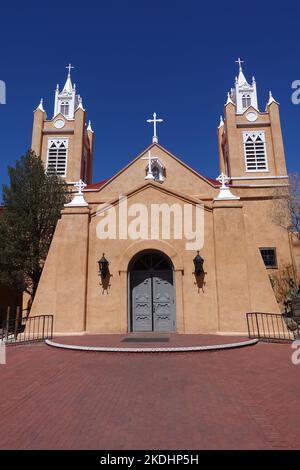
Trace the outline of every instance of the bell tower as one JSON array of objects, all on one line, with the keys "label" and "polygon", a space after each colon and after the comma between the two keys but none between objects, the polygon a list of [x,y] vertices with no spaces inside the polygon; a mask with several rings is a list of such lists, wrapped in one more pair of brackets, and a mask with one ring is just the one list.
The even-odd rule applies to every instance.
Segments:
[{"label": "bell tower", "polygon": [[235,80],[234,86],[228,94],[224,109],[224,121],[222,116],[218,130],[218,142],[220,166],[220,170],[228,175],[232,185],[250,185],[265,184],[269,180],[276,180],[282,178],[287,178],[287,174],[279,112],[279,105],[270,92],[265,111],[260,111],[258,105],[256,82],[253,76],[251,84],[247,81],[242,68],[243,60],[237,59],[239,73]]},{"label": "bell tower", "polygon": [[75,84],[72,84],[71,75],[71,70],[73,67],[69,63],[67,79],[64,86],[61,91],[58,84],[56,88],[54,103],[54,114],[52,118],[48,119],[44,108],[43,99],[34,112],[33,130],[32,137],[32,149],[42,160],[48,173],[55,173],[65,179],[68,184],[72,184],[81,179],[87,184],[90,184],[92,179],[92,168],[94,133],[89,120],[88,126],[86,123],[86,112],[83,106],[81,96],[77,93]]}]

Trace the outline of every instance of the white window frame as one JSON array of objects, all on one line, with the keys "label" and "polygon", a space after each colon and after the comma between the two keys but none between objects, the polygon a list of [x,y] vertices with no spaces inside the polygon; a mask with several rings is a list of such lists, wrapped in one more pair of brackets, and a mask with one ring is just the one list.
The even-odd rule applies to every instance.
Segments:
[{"label": "white window frame", "polygon": [[[59,112],[64,115],[64,116],[68,118],[70,114],[70,110],[71,100],[69,99],[63,99],[59,101],[61,102],[60,103]],[[62,110],[63,105],[64,106],[68,106],[68,113],[64,113]]]},{"label": "white window frame", "polygon": [[[260,173],[269,172],[268,160],[266,144],[265,132],[263,131],[246,131],[248,132],[243,132],[243,145],[245,164],[245,170],[246,172],[255,173]],[[255,143],[257,139],[259,136],[263,144],[264,154],[265,165],[265,169],[257,169],[257,158],[258,158],[256,149],[255,148]],[[247,156],[249,159],[249,155],[247,155],[246,146],[247,141],[249,137],[250,137],[254,144],[254,156],[256,165],[256,169],[249,169],[248,166],[249,161],[248,163]]]},{"label": "white window frame", "polygon": [[[159,182],[163,182],[165,179],[165,168],[161,161],[160,161],[158,157],[154,157],[153,159],[152,157],[152,162],[151,169],[156,166],[158,169],[158,178],[155,178],[155,180]],[[147,165],[145,170],[146,172],[147,175],[148,173],[148,165]]]},{"label": "white window frame", "polygon": [[[243,93],[242,96],[242,108],[245,109],[246,109],[251,106],[252,100],[251,102],[251,97],[250,93]],[[247,103],[248,102],[250,103],[245,105],[247,106],[244,106],[244,99]]]},{"label": "white window frame", "polygon": [[[49,153],[50,149],[54,142],[54,144],[58,147],[62,143],[64,143],[66,149],[65,168],[64,174],[56,174],[61,177],[66,177],[67,172],[68,160],[68,151],[69,145],[68,147],[69,141],[69,139],[67,138],[57,138],[55,139],[51,138],[53,139],[48,139],[47,152],[47,157],[46,172],[48,171],[49,161]],[[55,168],[57,173],[57,160],[56,162],[56,166]]]}]

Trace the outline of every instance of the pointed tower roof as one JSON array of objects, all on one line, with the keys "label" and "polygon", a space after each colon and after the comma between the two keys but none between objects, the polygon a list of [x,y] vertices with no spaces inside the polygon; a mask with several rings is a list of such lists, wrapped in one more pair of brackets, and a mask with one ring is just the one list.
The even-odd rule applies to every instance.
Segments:
[{"label": "pointed tower roof", "polygon": [[[57,85],[55,93],[54,112],[54,117],[61,112],[67,119],[74,119],[76,109],[78,109],[80,102],[80,95],[77,94],[76,90],[76,86],[72,84],[71,75],[71,71],[74,67],[70,64],[66,67],[68,70],[68,74],[67,79],[63,88],[60,92],[59,85]],[[81,107],[83,109],[82,104]]]},{"label": "pointed tower roof", "polygon": [[66,68],[68,69],[68,74],[67,79],[66,81],[63,89],[62,92],[72,93],[73,89],[72,81],[71,80],[71,69],[74,68],[70,63]]},{"label": "pointed tower roof", "polygon": [[241,58],[237,58],[239,59],[235,62],[239,64],[239,74],[237,78],[236,77],[236,82],[238,86],[241,86],[245,85],[249,86],[249,85],[243,72],[242,67],[242,63],[244,63],[244,62]]},{"label": "pointed tower roof", "polygon": [[[251,106],[258,110],[257,96],[256,83],[254,77],[253,77],[251,85],[247,80],[245,76],[241,64],[245,62],[240,57],[236,61],[239,67],[239,73],[235,80],[235,86],[230,95],[231,100],[236,106],[236,114],[243,114],[247,108]],[[228,104],[228,99],[226,104]]]}]

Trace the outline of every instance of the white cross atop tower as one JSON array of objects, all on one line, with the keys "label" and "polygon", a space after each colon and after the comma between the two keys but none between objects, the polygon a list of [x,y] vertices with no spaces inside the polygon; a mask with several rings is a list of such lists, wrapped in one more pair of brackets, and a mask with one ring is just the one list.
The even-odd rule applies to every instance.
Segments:
[{"label": "white cross atop tower", "polygon": [[73,67],[69,62],[69,65],[65,67],[67,68],[65,69],[68,69],[68,75],[70,78],[71,70],[72,69],[74,69],[74,65]]}]

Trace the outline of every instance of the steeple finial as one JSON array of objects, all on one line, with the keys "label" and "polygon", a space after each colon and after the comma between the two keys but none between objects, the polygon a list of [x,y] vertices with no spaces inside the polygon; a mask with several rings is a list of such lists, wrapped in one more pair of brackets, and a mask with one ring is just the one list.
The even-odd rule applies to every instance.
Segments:
[{"label": "steeple finial", "polygon": [[68,69],[68,78],[70,78],[71,74],[71,69],[74,69],[74,65],[73,67],[71,64],[70,62],[69,65],[65,68]]},{"label": "steeple finial", "polygon": [[227,100],[225,104],[225,105],[230,104],[228,103],[234,104],[232,100],[229,91],[227,94]]},{"label": "steeple finial", "polygon": [[91,124],[91,120],[88,121],[87,131],[89,131],[93,133],[92,125]]},{"label": "steeple finial", "polygon": [[37,110],[42,110],[40,111],[45,112],[43,105],[43,98],[41,98],[39,105],[36,109]]},{"label": "steeple finial", "polygon": [[239,58],[234,62],[238,63],[239,67],[239,72],[242,72],[242,63],[244,63],[244,59],[243,61],[241,58]]},{"label": "steeple finial", "polygon": [[269,91],[269,99],[267,105],[268,106],[273,103],[279,104],[274,98],[271,91]]}]

